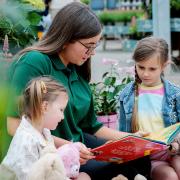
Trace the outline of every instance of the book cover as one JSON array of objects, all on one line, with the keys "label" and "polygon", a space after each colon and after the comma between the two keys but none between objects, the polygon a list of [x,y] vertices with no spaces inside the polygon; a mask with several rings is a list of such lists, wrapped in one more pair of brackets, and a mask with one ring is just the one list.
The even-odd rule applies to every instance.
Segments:
[{"label": "book cover", "polygon": [[167,128],[165,128],[161,131],[154,133],[150,134],[147,138],[130,135],[124,137],[120,139],[103,145],[96,148],[92,149],[92,151],[96,157],[95,158],[96,160],[101,161],[111,162],[122,163],[136,159],[145,156],[152,154],[168,149],[168,143],[170,143],[173,139],[180,131],[180,123],[171,126]]}]

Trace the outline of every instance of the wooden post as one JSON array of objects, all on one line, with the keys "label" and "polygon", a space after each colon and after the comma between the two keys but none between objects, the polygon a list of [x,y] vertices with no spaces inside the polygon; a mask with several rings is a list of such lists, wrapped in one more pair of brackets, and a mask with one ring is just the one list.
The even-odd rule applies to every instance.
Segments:
[{"label": "wooden post", "polygon": [[153,35],[159,37],[160,37],[166,40],[169,45],[169,49],[171,49],[171,37],[170,20],[170,0],[152,0],[153,23]]}]

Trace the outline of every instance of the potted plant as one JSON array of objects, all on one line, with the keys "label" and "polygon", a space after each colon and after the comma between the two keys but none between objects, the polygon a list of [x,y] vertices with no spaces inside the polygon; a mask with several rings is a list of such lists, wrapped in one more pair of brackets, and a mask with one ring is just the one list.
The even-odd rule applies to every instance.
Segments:
[{"label": "potted plant", "polygon": [[[103,62],[107,64],[110,64],[110,70],[109,72],[105,72],[102,77],[102,81],[97,83],[91,83],[90,85],[93,95],[95,111],[97,115],[97,119],[102,122],[103,122],[105,126],[112,128],[117,129],[118,123],[117,116],[118,100],[120,92],[125,86],[128,83],[133,79],[132,67],[126,67],[122,69],[117,62],[117,60],[108,59],[104,59]],[[126,72],[124,73],[121,72]]]},{"label": "potted plant", "polygon": [[9,49],[10,49],[12,53],[16,53],[19,49],[23,48],[29,44],[33,43],[37,38],[38,26],[41,19],[39,12],[43,11],[45,7],[43,1],[41,0],[34,1],[30,0],[13,0],[15,1],[10,0],[6,0],[6,2],[5,3],[1,2],[0,5],[0,33],[1,31],[0,38],[0,49],[2,49],[2,47],[5,35],[7,35],[9,39]]}]

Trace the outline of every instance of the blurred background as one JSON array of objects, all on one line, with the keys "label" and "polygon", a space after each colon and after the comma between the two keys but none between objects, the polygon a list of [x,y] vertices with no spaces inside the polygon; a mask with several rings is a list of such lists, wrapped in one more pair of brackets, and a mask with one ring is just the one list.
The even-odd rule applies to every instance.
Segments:
[{"label": "blurred background", "polygon": [[[173,69],[177,70],[180,63],[180,0],[73,0],[76,1],[80,1],[88,5],[97,15],[103,25],[103,33],[100,47],[97,50],[96,56],[92,57],[92,81],[99,81],[103,73],[109,66],[101,66],[101,70],[97,73],[96,69],[100,66],[102,58],[114,58],[119,60],[122,65],[125,65],[130,62],[132,52],[138,40],[146,36],[153,35],[166,39],[171,49],[170,56],[174,64],[178,66]],[[20,50],[36,41],[43,36],[46,32],[54,16],[57,12],[60,9],[65,5],[74,1],[72,0],[0,0],[0,55],[1,59],[4,59],[3,54],[5,54],[9,62],[14,54]]]}]

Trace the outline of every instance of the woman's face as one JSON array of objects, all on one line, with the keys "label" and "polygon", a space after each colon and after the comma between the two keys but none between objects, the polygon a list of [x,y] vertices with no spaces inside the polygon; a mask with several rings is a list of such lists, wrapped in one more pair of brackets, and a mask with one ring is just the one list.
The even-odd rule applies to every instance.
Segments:
[{"label": "woman's face", "polygon": [[101,32],[100,34],[94,37],[86,39],[81,39],[72,43],[67,43],[69,44],[65,45],[63,50],[59,55],[63,63],[67,66],[69,63],[74,64],[79,66],[86,62],[88,58],[95,54],[95,49],[98,45],[101,37]]}]

